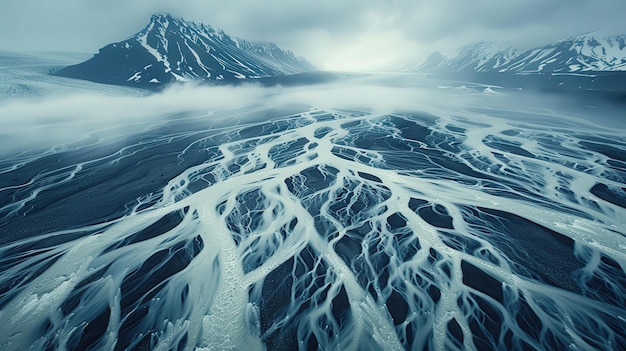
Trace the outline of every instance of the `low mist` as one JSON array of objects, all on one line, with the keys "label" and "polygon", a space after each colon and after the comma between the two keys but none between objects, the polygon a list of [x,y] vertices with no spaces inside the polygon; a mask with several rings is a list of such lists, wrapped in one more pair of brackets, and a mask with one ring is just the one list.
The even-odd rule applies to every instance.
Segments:
[{"label": "low mist", "polygon": [[[110,129],[116,134],[134,133],[182,114],[210,119],[212,113],[220,111],[237,115],[237,110],[254,107],[264,109],[294,104],[303,104],[322,110],[351,109],[376,114],[411,111],[442,116],[460,116],[478,119],[485,113],[482,109],[490,109],[497,117],[499,109],[505,109],[510,112],[498,116],[512,119],[540,121],[551,117],[572,119],[576,123],[606,123],[608,128],[625,124],[617,110],[607,100],[597,98],[581,101],[578,95],[571,97],[567,94],[547,94],[539,92],[525,92],[469,83],[444,83],[431,80],[419,75],[406,75],[394,77],[367,76],[351,77],[335,83],[292,87],[266,87],[255,84],[247,84],[236,86],[200,86],[193,84],[174,86],[159,93],[144,95],[115,95],[87,90],[83,93],[55,94],[49,96],[6,99],[0,109],[0,137],[4,141],[1,154],[9,155],[37,148],[46,148],[82,140],[95,132],[104,133]],[[521,111],[517,115],[509,113],[517,110]]]}]

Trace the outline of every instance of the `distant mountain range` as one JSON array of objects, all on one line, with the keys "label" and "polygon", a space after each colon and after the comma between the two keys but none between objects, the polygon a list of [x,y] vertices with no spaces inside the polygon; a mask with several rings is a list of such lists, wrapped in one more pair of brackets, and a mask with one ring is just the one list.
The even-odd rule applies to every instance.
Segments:
[{"label": "distant mountain range", "polygon": [[547,73],[584,73],[626,71],[626,35],[602,36],[591,34],[587,34],[572,37],[542,46],[529,49],[518,49],[506,43],[498,42],[482,42],[464,47],[457,55],[451,58],[446,58],[439,52],[434,53],[425,61],[417,65],[411,65],[404,67],[404,71],[437,72],[472,72]]},{"label": "distant mountain range", "polygon": [[448,58],[438,52],[433,53],[425,61],[415,64],[409,64],[401,68],[401,71],[430,73],[439,77],[456,80],[470,80],[482,83],[514,88],[531,88],[565,90],[583,90],[626,92],[626,35],[603,36],[595,34],[586,34],[572,37],[542,46],[529,49],[520,49],[504,42],[482,42],[466,46],[455,56]]},{"label": "distant mountain range", "polygon": [[227,35],[224,31],[214,29],[208,25],[191,22],[163,13],[152,15],[149,24],[142,30],[126,40],[108,45],[100,49],[98,54],[84,62],[58,70],[54,74],[61,76],[88,80],[102,83],[152,88],[177,81],[234,81],[282,76],[312,71],[316,70],[307,60],[297,57],[290,51],[282,49],[271,43],[255,43]]}]

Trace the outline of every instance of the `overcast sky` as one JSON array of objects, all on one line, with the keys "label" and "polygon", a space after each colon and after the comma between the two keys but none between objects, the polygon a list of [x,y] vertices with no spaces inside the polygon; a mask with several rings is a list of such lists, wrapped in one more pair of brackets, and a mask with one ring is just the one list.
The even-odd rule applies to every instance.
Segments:
[{"label": "overcast sky", "polygon": [[452,52],[460,46],[470,42],[485,40],[509,40],[523,46],[535,45],[590,31],[601,31],[611,33],[626,33],[626,0],[338,0],[175,0],[0,0],[0,51],[73,51],[93,53],[107,44],[123,40],[141,30],[148,22],[150,14],[157,12],[168,12],[177,17],[209,24],[232,35],[253,41],[271,41],[304,57],[321,69],[346,70],[374,69],[397,62],[423,59],[434,51]]}]

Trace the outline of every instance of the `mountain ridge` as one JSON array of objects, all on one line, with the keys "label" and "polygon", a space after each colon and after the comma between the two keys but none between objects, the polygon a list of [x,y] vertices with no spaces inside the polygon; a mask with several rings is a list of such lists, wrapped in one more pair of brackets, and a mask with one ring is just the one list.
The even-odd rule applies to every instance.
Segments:
[{"label": "mountain ridge", "polygon": [[104,46],[92,58],[79,64],[66,67],[53,73],[57,75],[94,81],[102,83],[152,88],[178,81],[233,81],[281,76],[314,71],[315,67],[289,50],[285,50],[272,43],[256,43],[230,36],[221,30],[217,30],[209,25],[176,18],[166,13],[157,13],[152,15],[147,26],[127,39]]},{"label": "mountain ridge", "polygon": [[[466,72],[470,71],[477,72],[542,73],[581,73],[626,71],[626,35],[612,35],[608,36],[595,33],[588,33],[580,35],[573,36],[540,46],[532,48],[517,48],[505,42],[480,42],[466,46],[456,55],[451,58],[446,58],[439,54],[434,53],[428,59],[417,65],[405,67],[404,71],[435,72]],[[439,56],[439,62],[432,61]]]}]

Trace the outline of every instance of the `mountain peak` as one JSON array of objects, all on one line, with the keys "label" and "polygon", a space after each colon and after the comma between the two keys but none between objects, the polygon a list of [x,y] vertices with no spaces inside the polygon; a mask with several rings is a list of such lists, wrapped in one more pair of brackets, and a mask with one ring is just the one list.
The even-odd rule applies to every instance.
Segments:
[{"label": "mountain peak", "polygon": [[156,13],[151,15],[149,23],[149,27],[151,25],[163,25],[167,26],[170,22],[175,22],[176,20],[175,18],[168,13],[164,12],[160,12],[162,13]]},{"label": "mountain peak", "polygon": [[148,87],[176,81],[198,80],[205,81],[250,79],[277,76],[311,71],[315,68],[304,59],[297,58],[291,51],[284,50],[272,43],[255,43],[230,36],[221,30],[215,30],[209,25],[186,21],[181,18],[174,18],[168,13],[156,13],[151,16],[148,25],[135,35],[124,41],[111,44],[103,48],[91,60],[61,70],[56,74],[106,83]]},{"label": "mountain peak", "polygon": [[170,13],[164,12],[158,12],[151,15],[151,21],[154,21],[164,19],[173,19],[173,18]]},{"label": "mountain peak", "polygon": [[444,64],[446,60],[442,53],[438,51],[435,51],[424,61],[418,66],[418,70],[427,72],[434,71],[440,68],[442,64]]}]

